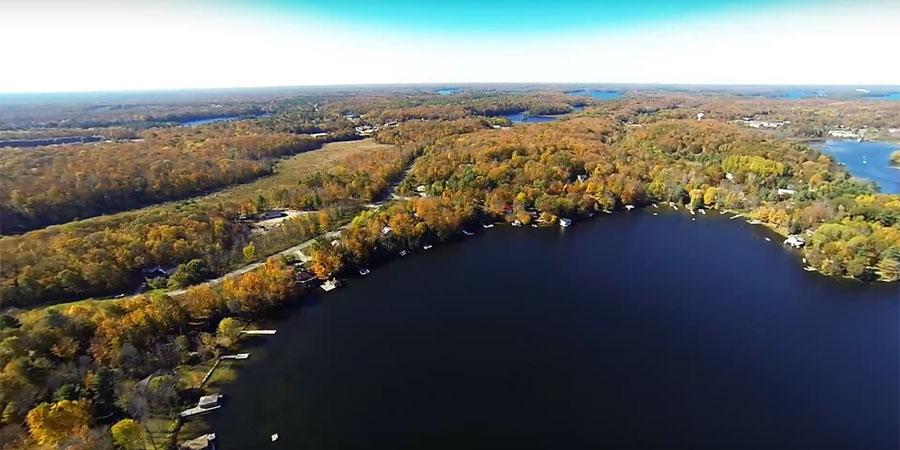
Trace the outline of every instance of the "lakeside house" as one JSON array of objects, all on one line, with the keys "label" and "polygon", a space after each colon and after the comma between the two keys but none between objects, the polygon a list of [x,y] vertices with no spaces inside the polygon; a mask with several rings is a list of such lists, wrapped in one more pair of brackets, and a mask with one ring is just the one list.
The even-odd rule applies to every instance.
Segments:
[{"label": "lakeside house", "polygon": [[783,241],[783,244],[788,245],[794,248],[800,248],[804,246],[805,242],[801,236],[797,235],[791,235]]},{"label": "lakeside house", "polygon": [[210,433],[184,442],[179,448],[183,450],[212,450],[216,449],[216,433]]},{"label": "lakeside house", "polygon": [[837,129],[838,130],[829,130],[828,133],[830,136],[840,138],[858,138],[859,134],[855,133],[854,131]]},{"label": "lakeside house", "polygon": [[318,280],[314,273],[307,269],[303,268],[294,271],[294,278],[295,282],[305,286],[315,283]]}]

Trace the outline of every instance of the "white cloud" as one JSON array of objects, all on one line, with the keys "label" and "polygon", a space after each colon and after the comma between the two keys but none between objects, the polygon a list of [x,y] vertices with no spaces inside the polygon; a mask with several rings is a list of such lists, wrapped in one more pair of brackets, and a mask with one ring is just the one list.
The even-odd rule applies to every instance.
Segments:
[{"label": "white cloud", "polygon": [[386,83],[525,82],[722,83],[751,84],[900,84],[900,66],[893,27],[900,22],[900,8],[871,7],[858,9],[841,8],[815,12],[798,11],[745,17],[722,17],[717,20],[648,25],[637,28],[544,36],[536,35],[491,39],[439,36],[414,36],[390,31],[314,22],[309,18],[266,15],[244,11],[182,6],[176,3],[151,6],[124,2],[76,6],[66,2],[49,7],[28,2],[6,7],[0,18],[0,42],[4,42],[4,67],[0,72],[0,92],[23,92]]}]

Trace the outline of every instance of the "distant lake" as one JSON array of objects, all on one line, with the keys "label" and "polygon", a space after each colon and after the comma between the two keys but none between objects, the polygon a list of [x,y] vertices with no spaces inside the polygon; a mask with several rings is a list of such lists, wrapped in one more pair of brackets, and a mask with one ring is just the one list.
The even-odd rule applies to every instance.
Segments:
[{"label": "distant lake", "polygon": [[825,142],[812,145],[815,149],[832,156],[845,165],[849,172],[856,178],[874,181],[881,189],[882,193],[900,194],[900,170],[890,164],[890,154],[894,151],[900,149],[900,145],[868,141],[858,142],[851,140],[829,140]]},{"label": "distant lake", "polygon": [[437,90],[437,93],[441,95],[450,95],[455,93],[459,90],[455,89],[451,89],[450,88],[446,89],[441,89]]},{"label": "distant lake", "polygon": [[551,122],[556,120],[556,117],[551,116],[531,115],[528,116],[526,120],[524,117],[524,112],[519,112],[519,113],[504,115],[514,123],[534,123]]},{"label": "distant lake", "polygon": [[497,226],[451,243],[372,267],[372,273],[326,295],[316,291],[263,326],[277,329],[277,335],[248,341],[251,359],[236,364],[237,380],[223,388],[225,407],[206,416],[223,450],[260,448],[307,449],[563,449],[836,449],[896,450],[900,421],[900,333],[897,285],[838,280],[803,271],[799,257],[767,229],[715,214],[692,216],[653,208],[575,222],[570,229]]},{"label": "distant lake", "polygon": [[864,98],[874,100],[887,100],[900,101],[900,92],[894,92],[889,94],[881,95],[868,95]]},{"label": "distant lake", "polygon": [[578,96],[588,96],[592,97],[596,99],[605,100],[612,100],[619,99],[621,96],[619,92],[613,91],[582,90],[581,90],[573,91],[566,92],[567,95]]},{"label": "distant lake", "polygon": [[241,119],[249,119],[267,117],[271,115],[270,113],[266,113],[256,116],[252,115],[246,116],[227,116],[212,118],[199,119],[179,122],[181,126],[196,126],[211,123],[223,121],[229,121]]}]

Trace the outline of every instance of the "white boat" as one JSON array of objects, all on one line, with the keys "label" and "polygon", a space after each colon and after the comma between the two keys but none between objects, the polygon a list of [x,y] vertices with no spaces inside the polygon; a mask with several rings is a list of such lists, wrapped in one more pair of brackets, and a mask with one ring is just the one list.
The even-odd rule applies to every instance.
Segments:
[{"label": "white boat", "polygon": [[695,211],[691,208],[692,209],[689,209],[691,215],[696,215]]},{"label": "white boat", "polygon": [[492,228],[495,226],[491,223],[486,223],[482,224],[483,228],[488,229],[488,228]]},{"label": "white boat", "polygon": [[748,220],[747,223],[753,225],[758,225],[763,223],[759,220]]},{"label": "white boat", "polygon": [[278,440],[279,439],[279,435],[276,433],[271,435],[271,441],[274,442]]},{"label": "white boat", "polygon": [[653,213],[654,216],[658,216],[658,213],[656,212]]},{"label": "white boat", "polygon": [[811,272],[813,271],[816,271],[817,269],[811,266],[807,266],[803,268],[805,269],[803,270]]},{"label": "white boat", "polygon": [[432,248],[433,246],[429,244],[425,245],[423,247],[424,250],[428,250]]},{"label": "white boat", "polygon": [[340,282],[337,279],[333,278],[324,282],[320,287],[327,292],[335,289],[340,286]]},{"label": "white boat", "polygon": [[404,249],[399,252],[400,256],[406,256],[408,253],[408,251]]},{"label": "white boat", "polygon": [[532,222],[531,227],[537,228],[539,226],[535,223],[533,223]]},{"label": "white boat", "polygon": [[692,217],[692,221],[696,221],[696,217]]},{"label": "white boat", "polygon": [[467,235],[465,236],[470,236],[474,235],[474,233],[467,230],[462,230],[462,234]]},{"label": "white boat", "polygon": [[369,274],[370,274],[370,270],[366,268],[361,268],[359,269],[359,273],[361,276],[365,276]]},{"label": "white boat", "polygon": [[769,242],[771,242],[771,239],[769,237],[765,237],[765,240]]},{"label": "white boat", "polygon": [[560,226],[564,228],[568,227],[572,224],[572,220],[567,218],[560,218],[559,220]]},{"label": "white boat", "polygon": [[518,220],[516,220],[512,222],[512,226],[516,227],[520,227],[522,226],[522,222]]},{"label": "white boat", "polygon": [[677,212],[678,208],[676,205],[672,204],[671,203],[671,207],[675,210],[676,210]]},{"label": "white boat", "polygon": [[727,213],[727,211],[723,211],[725,210],[721,211],[718,213],[721,215],[723,215]]},{"label": "white boat", "polygon": [[658,208],[658,204],[654,203],[651,205],[655,208]]},{"label": "white boat", "polygon": [[635,208],[634,205],[632,205],[628,204],[630,205],[625,205],[625,209],[629,211],[633,210]]},{"label": "white boat", "polygon": [[699,212],[704,215],[706,214],[706,210],[702,208],[701,208],[697,210],[699,211]]}]

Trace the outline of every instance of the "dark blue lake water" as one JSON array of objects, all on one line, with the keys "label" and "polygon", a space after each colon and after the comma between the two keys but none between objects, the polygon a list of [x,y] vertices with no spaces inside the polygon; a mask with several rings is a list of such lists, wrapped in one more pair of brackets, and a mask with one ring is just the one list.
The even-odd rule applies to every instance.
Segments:
[{"label": "dark blue lake water", "polygon": [[255,341],[248,361],[236,364],[239,378],[224,389],[227,405],[207,417],[222,449],[277,448],[308,449],[694,449],[896,449],[900,430],[900,325],[898,286],[829,279],[803,270],[801,260],[766,229],[708,214],[692,222],[689,215],[651,209],[603,216],[564,229],[501,226],[372,268],[372,273],[328,294],[315,293],[265,326],[279,329],[276,335]]},{"label": "dark blue lake water", "polygon": [[565,93],[573,96],[588,96],[592,97],[596,99],[605,100],[613,100],[618,99],[622,96],[619,92],[613,91],[582,90],[581,90],[571,91]]},{"label": "dark blue lake water", "polygon": [[238,119],[238,116],[230,116],[226,117],[222,117],[202,119],[192,120],[181,122],[179,123],[183,126],[196,126],[204,124],[217,122],[224,121],[229,121]]},{"label": "dark blue lake water", "polygon": [[437,93],[441,95],[450,95],[455,93],[459,90],[455,89],[448,88],[446,89],[441,89],[437,90]]},{"label": "dark blue lake water", "polygon": [[812,145],[816,149],[834,157],[846,167],[854,177],[873,181],[878,185],[883,193],[900,194],[900,170],[890,162],[890,155],[893,151],[900,150],[900,145],[868,141],[858,142],[851,140],[829,140],[825,142]]}]

